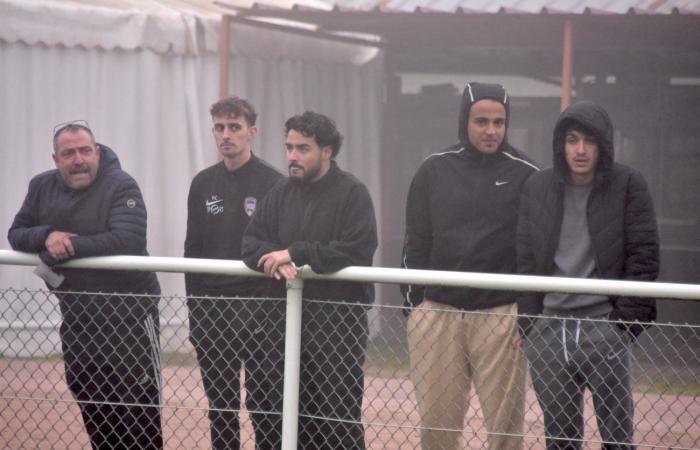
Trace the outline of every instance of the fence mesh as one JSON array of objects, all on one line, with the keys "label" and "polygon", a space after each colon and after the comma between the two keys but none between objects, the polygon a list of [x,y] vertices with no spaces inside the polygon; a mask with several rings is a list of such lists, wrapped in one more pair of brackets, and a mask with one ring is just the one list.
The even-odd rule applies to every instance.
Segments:
[{"label": "fence mesh", "polygon": [[[303,301],[299,442],[310,448],[365,448],[378,449],[435,448],[486,448],[500,441],[502,448],[545,448],[547,434],[552,444],[599,448],[603,441],[647,447],[700,449],[700,326],[655,324],[635,340],[609,320],[538,318],[524,342],[515,339],[515,313],[507,308],[477,312],[464,312],[425,305],[408,316],[401,307],[351,305],[337,302]],[[94,439],[104,439],[103,448],[231,448],[240,431],[241,448],[250,449],[266,438],[271,449],[278,446],[281,425],[285,303],[283,299],[207,299],[161,298],[155,318],[148,306],[153,298],[79,293],[58,299],[46,291],[0,289],[0,440],[3,448],[87,448]],[[65,309],[66,298],[82,306]],[[142,306],[124,311],[122,304]],[[160,356],[152,342],[159,339]]]}]

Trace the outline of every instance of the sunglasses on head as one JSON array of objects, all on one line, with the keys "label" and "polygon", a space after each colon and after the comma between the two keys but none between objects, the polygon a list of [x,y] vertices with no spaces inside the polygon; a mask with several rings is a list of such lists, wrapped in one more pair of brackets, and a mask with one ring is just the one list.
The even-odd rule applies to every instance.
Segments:
[{"label": "sunglasses on head", "polygon": [[92,133],[89,126],[88,121],[81,119],[65,122],[60,123],[54,126],[53,130],[53,134],[54,138],[60,134],[63,131],[68,128],[75,128],[82,129],[90,133]]}]

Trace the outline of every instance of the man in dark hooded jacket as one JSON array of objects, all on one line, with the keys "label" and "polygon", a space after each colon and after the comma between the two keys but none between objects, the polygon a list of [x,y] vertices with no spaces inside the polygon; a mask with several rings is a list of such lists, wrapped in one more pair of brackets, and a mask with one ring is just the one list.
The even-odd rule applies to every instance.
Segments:
[{"label": "man in dark hooded jacket", "polygon": [[39,254],[43,264],[39,272],[58,298],[63,320],[60,330],[67,384],[78,401],[86,428],[93,448],[160,449],[163,445],[160,410],[160,375],[158,309],[160,286],[153,272],[53,268],[58,264],[74,258],[121,254],[146,255],[146,211],[140,190],[134,179],[121,169],[117,156],[109,147],[96,143],[86,122],[61,124],[54,133],[54,161],[57,168],[40,174],[31,179],[27,196],[8,233],[12,249]]},{"label": "man in dark hooded jacket", "polygon": [[[505,90],[501,85],[471,82],[464,89],[458,124],[459,143],[424,160],[411,183],[406,206],[406,231],[403,262],[405,268],[494,273],[516,273],[515,237],[519,196],[522,184],[537,168],[507,142],[506,134],[509,116],[509,100]],[[521,449],[525,384],[525,360],[517,340],[516,300],[513,292],[433,286],[402,286],[407,306],[413,307],[407,323],[411,365],[411,371],[423,424],[422,443],[424,449],[455,449],[465,447],[459,443],[465,415],[469,406],[469,390],[473,381],[483,411],[491,449]]]},{"label": "man in dark hooded jacket", "polygon": [[[592,102],[581,102],[570,107],[561,114],[555,127],[553,141],[553,167],[532,176],[524,186],[519,216],[517,243],[519,273],[531,275],[651,281],[657,278],[659,267],[658,231],[651,198],[642,175],[633,169],[614,162],[613,127],[607,111]],[[583,436],[583,393],[587,386],[591,391],[604,449],[630,449],[633,436],[633,403],[630,389],[629,344],[645,328],[640,322],[654,321],[656,313],[654,300],[648,299],[586,294],[551,293],[523,293],[519,299],[520,323],[534,386],[543,411],[548,449],[580,449]],[[538,314],[545,316],[540,318],[527,317]]]}]

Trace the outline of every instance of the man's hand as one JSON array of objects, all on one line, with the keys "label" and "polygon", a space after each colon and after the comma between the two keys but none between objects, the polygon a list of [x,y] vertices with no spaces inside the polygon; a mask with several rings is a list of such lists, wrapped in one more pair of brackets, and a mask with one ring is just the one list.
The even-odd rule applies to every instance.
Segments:
[{"label": "man's hand", "polygon": [[518,335],[512,339],[511,344],[511,349],[516,352],[524,348],[524,339],[520,336],[519,332]]},{"label": "man's hand", "polygon": [[274,275],[275,279],[279,279],[283,278],[288,280],[296,278],[298,272],[298,268],[292,263],[287,263],[279,266],[279,267]]},{"label": "man's hand", "polygon": [[269,276],[278,279],[284,278],[287,279],[292,279],[296,277],[298,270],[292,261],[288,250],[281,250],[264,254],[257,263],[257,268],[263,268],[264,273]]},{"label": "man's hand", "polygon": [[72,243],[70,238],[77,234],[59,231],[54,231],[49,234],[45,242],[45,246],[51,257],[59,261],[63,261],[75,255]]}]

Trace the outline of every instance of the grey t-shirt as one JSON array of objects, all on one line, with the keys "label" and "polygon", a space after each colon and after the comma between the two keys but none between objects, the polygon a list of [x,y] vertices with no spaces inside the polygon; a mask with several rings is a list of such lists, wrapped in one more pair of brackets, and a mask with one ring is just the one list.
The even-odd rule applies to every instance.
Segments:
[{"label": "grey t-shirt", "polygon": [[[592,184],[582,185],[566,184],[564,194],[564,207],[560,238],[554,258],[555,266],[554,276],[563,277],[588,278],[596,278],[595,260],[592,250],[587,218],[587,202],[592,189]],[[609,313],[612,309],[612,304],[607,296],[587,294],[559,293],[547,293],[544,298],[544,315],[562,315],[580,317],[598,317]]]}]

